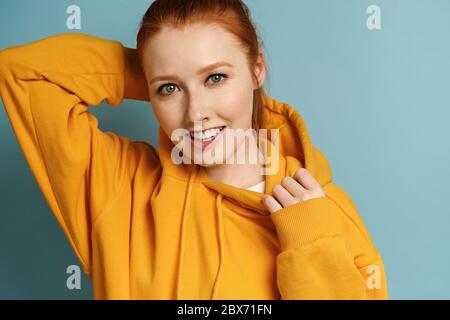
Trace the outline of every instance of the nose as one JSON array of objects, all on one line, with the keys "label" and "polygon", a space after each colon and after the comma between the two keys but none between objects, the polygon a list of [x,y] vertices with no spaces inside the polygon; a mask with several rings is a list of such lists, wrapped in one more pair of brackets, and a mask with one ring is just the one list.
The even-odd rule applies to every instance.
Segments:
[{"label": "nose", "polygon": [[209,121],[211,117],[210,115],[210,111],[206,106],[205,108],[205,104],[198,100],[194,101],[191,98],[189,102],[188,100],[188,104],[185,115],[186,119],[185,120],[188,125],[188,127],[193,127],[195,122],[196,125],[197,124],[202,124]]}]

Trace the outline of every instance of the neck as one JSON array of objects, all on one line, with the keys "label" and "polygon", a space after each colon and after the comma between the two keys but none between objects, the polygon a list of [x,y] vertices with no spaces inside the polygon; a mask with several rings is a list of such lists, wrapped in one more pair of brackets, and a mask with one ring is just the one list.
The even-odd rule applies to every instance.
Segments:
[{"label": "neck", "polygon": [[[205,168],[209,180],[215,181],[235,186],[236,187],[245,189],[257,184],[265,180],[265,179],[260,170],[264,167],[257,161],[252,161],[250,164],[247,159],[252,159],[248,156],[249,150],[258,150],[255,148],[246,148],[248,143],[242,143],[238,148],[245,148],[246,160],[245,163],[236,163],[236,160],[231,163],[220,164]],[[236,159],[236,153],[241,154],[236,150],[233,158]],[[255,140],[250,139],[252,143],[256,146]],[[258,159],[257,157],[253,157],[253,159]]]}]

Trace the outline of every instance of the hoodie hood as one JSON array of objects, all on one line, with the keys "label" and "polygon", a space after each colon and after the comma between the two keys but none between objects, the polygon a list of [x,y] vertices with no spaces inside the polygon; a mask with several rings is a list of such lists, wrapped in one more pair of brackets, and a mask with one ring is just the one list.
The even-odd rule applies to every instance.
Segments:
[{"label": "hoodie hood", "polygon": [[[265,194],[272,195],[272,189],[276,184],[280,184],[284,176],[293,176],[297,169],[304,167],[314,176],[319,183],[323,186],[332,180],[332,173],[328,161],[319,149],[315,148],[311,141],[305,122],[298,112],[291,105],[276,100],[268,96],[264,96],[263,123],[262,128],[267,129],[267,138],[271,143],[267,143],[267,154],[278,163],[270,174],[265,175]],[[211,296],[214,300],[217,296],[223,262],[223,251],[222,198],[235,202],[239,205],[263,215],[270,214],[262,202],[263,194],[224,183],[209,180],[204,168],[196,164],[174,164],[171,158],[171,152],[174,144],[160,127],[159,132],[159,143],[158,152],[163,169],[163,174],[178,178],[187,182],[182,220],[180,251],[180,259],[178,269],[177,300],[179,296],[179,289],[181,285],[181,272],[183,265],[183,246],[185,231],[185,219],[189,212],[189,207],[193,182],[199,182],[216,192],[216,211],[219,228],[218,238],[220,254],[220,264]],[[278,129],[278,137],[275,141],[271,141],[270,129]]]}]

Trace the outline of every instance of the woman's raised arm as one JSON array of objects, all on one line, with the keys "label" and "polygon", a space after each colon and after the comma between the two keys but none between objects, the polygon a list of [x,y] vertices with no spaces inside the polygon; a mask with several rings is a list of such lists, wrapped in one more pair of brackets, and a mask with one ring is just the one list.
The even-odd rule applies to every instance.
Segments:
[{"label": "woman's raised arm", "polygon": [[[102,132],[98,127],[97,118],[87,110],[89,105],[98,106],[105,99],[111,107],[119,105],[128,93],[130,98],[146,98],[142,90],[125,90],[127,66],[136,67],[126,60],[135,57],[135,49],[125,48],[120,42],[80,33],[69,33],[49,37],[24,45],[10,47],[0,52],[0,94],[13,130],[32,172],[52,211],[67,237],[86,273],[90,274],[91,264],[91,252],[90,233],[97,219],[119,191],[121,186],[129,180],[128,169],[134,145],[125,137],[121,137],[111,132]],[[142,83],[141,76],[131,75],[130,78]]]}]

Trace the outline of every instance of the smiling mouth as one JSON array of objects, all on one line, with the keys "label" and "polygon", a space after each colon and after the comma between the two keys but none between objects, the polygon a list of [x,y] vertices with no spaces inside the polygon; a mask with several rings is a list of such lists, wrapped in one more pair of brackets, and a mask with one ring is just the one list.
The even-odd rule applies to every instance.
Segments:
[{"label": "smiling mouth", "polygon": [[213,128],[203,130],[202,133],[202,134],[207,131],[213,129],[218,129],[220,130],[216,132],[216,134],[210,137],[206,138],[195,138],[194,133],[195,132],[190,132],[190,136],[192,139],[206,141],[211,140],[216,137],[216,136],[220,134],[220,133],[226,126],[221,126]]},{"label": "smiling mouth", "polygon": [[191,139],[191,144],[192,144],[197,147],[202,149],[202,150],[206,148],[212,143],[214,142],[216,138],[220,136],[223,131],[226,127],[227,126],[223,126],[218,128],[220,128],[220,130],[214,136],[204,139],[197,139],[189,135]]}]

